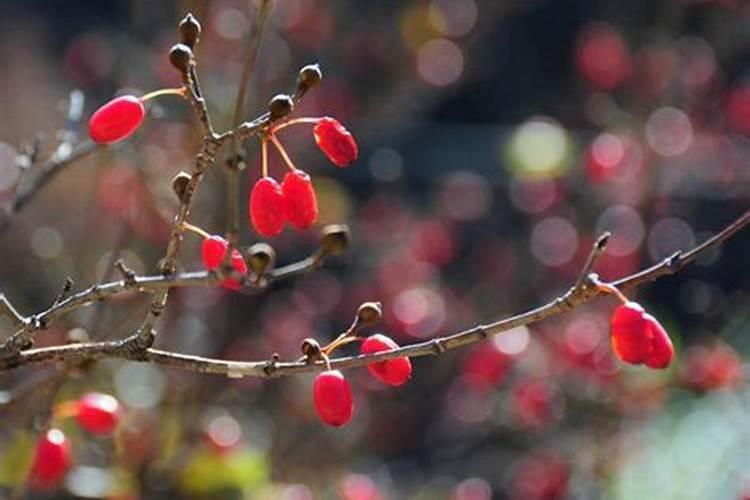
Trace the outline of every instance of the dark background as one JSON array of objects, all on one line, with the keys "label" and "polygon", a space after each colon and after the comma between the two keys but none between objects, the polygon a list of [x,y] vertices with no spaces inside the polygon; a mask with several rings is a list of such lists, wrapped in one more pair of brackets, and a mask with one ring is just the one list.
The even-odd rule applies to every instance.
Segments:
[{"label": "dark background", "polygon": [[[574,279],[596,235],[607,228],[616,234],[597,271],[605,278],[618,278],[701,241],[748,208],[750,109],[748,62],[750,9],[743,1],[520,1],[463,0],[340,2],[277,0],[251,86],[249,118],[261,112],[271,95],[292,88],[298,67],[319,60],[326,76],[295,113],[299,116],[335,115],[358,137],[361,159],[346,171],[334,168],[317,150],[306,127],[292,128],[281,137],[298,166],[312,174],[321,204],[320,224],[345,221],[353,228],[353,248],[313,274],[258,294],[186,289],[175,292],[161,325],[158,346],[181,352],[234,359],[266,359],[272,351],[293,360],[304,336],[328,341],[348,325],[362,300],[383,301],[386,320],[378,327],[402,344],[450,333],[527,309],[560,294]],[[666,326],[677,348],[677,361],[663,373],[621,364],[610,353],[607,322],[615,301],[603,298],[575,312],[518,330],[476,347],[414,361],[414,379],[400,389],[382,389],[363,369],[347,372],[355,391],[355,419],[344,430],[325,429],[312,412],[309,376],[267,382],[227,379],[117,362],[103,362],[74,373],[50,367],[32,367],[0,375],[0,485],[22,497],[372,499],[745,498],[750,492],[747,358],[750,354],[748,235],[742,235],[678,275],[641,288],[635,297]],[[179,82],[165,55],[176,39],[176,24],[189,9],[204,23],[197,63],[217,128],[228,128],[243,61],[244,38],[255,11],[245,1],[203,2],[1,2],[0,13],[0,203],[12,199],[17,176],[13,156],[39,133],[45,151],[53,151],[72,89],[85,94],[85,117],[118,92],[144,93]],[[166,231],[176,204],[169,182],[175,172],[188,168],[199,141],[188,107],[167,96],[153,103],[149,119],[135,136],[117,148],[80,161],[54,180],[13,220],[0,239],[0,287],[25,314],[46,308],[69,274],[80,288],[111,275],[111,263],[119,256],[139,272],[152,272],[164,251]],[[33,438],[48,425],[49,407],[91,389],[114,393],[129,410],[116,439],[94,439],[69,426],[77,460],[65,483],[54,493],[24,493],[25,466]],[[39,341],[54,345],[75,327],[96,339],[124,337],[139,324],[148,304],[145,297],[126,297],[67,316]],[[225,215],[222,172],[207,175],[192,220],[214,234],[222,231]],[[317,232],[286,232],[273,242],[283,265],[314,250]],[[248,143],[242,197],[259,174],[257,143]],[[232,449],[216,452],[216,429],[242,430]],[[199,269],[198,241],[189,240],[180,264],[187,269]],[[718,383],[709,384],[706,365],[720,353]],[[245,247],[258,239],[247,224],[241,238]],[[276,157],[271,172],[280,177],[284,168]],[[582,63],[585,49],[596,55]],[[85,124],[72,128],[85,137]]]}]

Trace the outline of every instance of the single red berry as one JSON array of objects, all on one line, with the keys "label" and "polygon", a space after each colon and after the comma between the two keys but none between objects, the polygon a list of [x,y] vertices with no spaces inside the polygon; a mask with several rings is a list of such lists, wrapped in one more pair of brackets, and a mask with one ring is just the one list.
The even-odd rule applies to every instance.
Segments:
[{"label": "single red berry", "polygon": [[[370,373],[377,379],[386,384],[394,386],[399,386],[405,383],[411,377],[412,367],[409,357],[401,357],[390,360],[369,364],[367,367]],[[361,349],[361,354],[370,354],[397,349],[399,345],[389,337],[381,334],[376,334],[368,337],[362,342]]]},{"label": "single red berry", "polygon": [[93,113],[89,121],[89,135],[94,142],[101,144],[113,143],[129,137],[141,124],[145,116],[145,109],[141,100],[133,95],[124,95],[116,98],[103,105]]},{"label": "single red berry", "polygon": [[[201,250],[204,267],[209,271],[218,268],[221,264],[228,248],[228,242],[223,238],[217,235],[214,235],[209,238],[204,239]],[[233,249],[231,263],[234,269],[242,275],[246,275],[248,271],[247,265],[241,253],[237,249]],[[231,289],[239,289],[242,282],[229,278],[222,282],[222,286]]]},{"label": "single red berry", "polygon": [[325,423],[332,426],[339,427],[345,424],[351,419],[353,411],[353,400],[350,385],[339,370],[329,370],[322,372],[316,376],[313,386],[313,398],[316,411],[320,419]]},{"label": "single red berry", "polygon": [[84,395],[78,400],[76,418],[79,425],[84,429],[94,434],[106,435],[112,433],[119,422],[121,414],[121,409],[118,400],[112,396],[107,394],[93,392]]},{"label": "single red berry", "polygon": [[35,448],[31,472],[31,479],[35,486],[45,489],[52,488],[64,477],[71,463],[71,449],[70,444],[65,435],[61,430],[53,428],[46,432],[38,441]]},{"label": "single red berry", "polygon": [[262,236],[271,237],[277,236],[282,230],[284,226],[284,198],[281,187],[276,180],[270,177],[263,177],[256,182],[251,191],[249,202],[249,213],[252,224],[256,231]]},{"label": "single red berry", "polygon": [[301,230],[309,228],[317,220],[318,210],[316,195],[309,175],[301,170],[295,170],[287,173],[284,178],[281,187],[284,198],[284,215],[289,222],[296,228]]},{"label": "single red berry", "polygon": [[621,360],[633,364],[645,364],[652,368],[666,368],[674,357],[674,349],[667,333],[657,320],[652,316],[645,313],[644,309],[637,303],[631,301],[617,307],[611,318],[611,341],[614,352]]},{"label": "single red berry", "polygon": [[358,146],[353,136],[341,123],[334,119],[329,117],[323,117],[315,126],[313,130],[315,141],[320,148],[332,163],[339,167],[345,167],[356,161],[358,154]]},{"label": "single red berry", "polygon": [[644,362],[651,352],[653,334],[644,318],[645,310],[638,304],[632,301],[620,305],[615,309],[611,318],[611,341],[614,352],[623,361],[634,364],[639,364]]}]

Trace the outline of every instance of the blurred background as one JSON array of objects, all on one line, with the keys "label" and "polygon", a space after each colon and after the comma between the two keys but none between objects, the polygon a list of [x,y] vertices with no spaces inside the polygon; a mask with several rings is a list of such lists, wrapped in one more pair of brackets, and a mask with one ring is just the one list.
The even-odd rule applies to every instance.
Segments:
[{"label": "blurred background", "polygon": [[[361,159],[346,171],[328,164],[305,125],[283,131],[283,140],[298,166],[312,175],[322,208],[318,227],[304,232],[286,231],[272,242],[283,265],[314,251],[319,229],[325,223],[348,223],[354,236],[351,249],[316,272],[252,295],[219,289],[175,290],[159,328],[158,347],[191,354],[238,359],[296,358],[305,336],[327,342],[348,326],[362,300],[383,301],[385,321],[369,332],[385,332],[404,345],[526,310],[558,295],[572,283],[597,234],[608,229],[615,234],[596,271],[606,279],[621,277],[701,241],[747,209],[750,196],[750,4],[742,0],[435,0],[367,1],[277,0],[266,29],[250,91],[249,118],[263,111],[271,95],[292,89],[299,67],[318,60],[326,76],[299,106],[295,116],[335,115],[357,136]],[[570,313],[437,358],[415,358],[413,379],[400,389],[385,388],[361,369],[347,371],[355,393],[355,417],[343,430],[324,427],[313,413],[310,375],[271,381],[221,378],[120,361],[104,361],[75,369],[38,365],[0,374],[0,496],[22,498],[384,500],[389,499],[750,499],[750,393],[747,386],[750,351],[750,237],[744,233],[682,272],[636,291],[635,297],[670,331],[678,358],[665,372],[625,366],[611,355],[607,323],[616,301],[604,298]],[[93,2],[30,0],[0,3],[0,205],[11,203],[21,173],[14,159],[36,140],[43,158],[70,132],[86,138],[85,117],[118,92],[142,93],[180,83],[165,54],[177,38],[176,25],[189,9],[204,24],[197,63],[216,128],[229,128],[255,6],[246,0]],[[48,307],[69,275],[78,289],[111,277],[117,257],[139,272],[155,272],[177,202],[171,190],[171,176],[189,166],[200,139],[190,110],[180,99],[165,97],[150,104],[150,116],[132,140],[79,161],[53,180],[4,229],[0,241],[0,288],[25,315]],[[34,441],[49,424],[52,406],[92,390],[113,393],[127,410],[115,438],[96,438],[63,421],[76,458],[65,480],[53,491],[26,491],[26,474]],[[64,342],[66,338],[121,339],[140,324],[149,297],[132,295],[90,306],[62,319],[39,337],[39,346]],[[203,184],[191,221],[218,234],[225,224],[224,172],[213,168]],[[250,142],[242,197],[259,174],[258,145]],[[198,238],[188,238],[181,261],[183,269],[201,269]],[[83,125],[65,122],[71,100],[83,97]],[[243,247],[258,240],[248,225],[243,224]],[[272,156],[272,173],[280,179],[286,167]]]}]

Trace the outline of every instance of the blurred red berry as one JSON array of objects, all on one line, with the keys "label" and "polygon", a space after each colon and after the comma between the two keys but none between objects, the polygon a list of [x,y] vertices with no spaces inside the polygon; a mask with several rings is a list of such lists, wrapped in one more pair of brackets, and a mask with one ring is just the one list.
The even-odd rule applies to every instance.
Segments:
[{"label": "blurred red berry", "polygon": [[315,379],[313,386],[313,398],[316,411],[321,421],[331,426],[338,427],[345,425],[351,419],[353,411],[353,400],[350,385],[339,370],[329,370],[320,373]]},{"label": "blurred red berry", "polygon": [[276,237],[283,229],[285,220],[284,215],[284,198],[281,187],[277,181],[270,177],[263,177],[256,182],[251,191],[249,202],[249,215],[253,226],[260,235],[267,237]]},{"label": "blurred red berry", "polygon": [[743,366],[741,357],[730,345],[720,344],[711,348],[704,346],[694,346],[688,349],[684,356],[684,360],[681,364],[681,376],[685,383],[693,389],[707,391],[734,387],[741,382],[743,374]]},{"label": "blurred red berry", "polygon": [[[369,364],[367,367],[370,373],[377,379],[386,384],[394,386],[401,386],[411,378],[412,366],[409,357],[402,357],[393,359]],[[371,354],[398,349],[398,344],[389,337],[381,334],[376,334],[370,336],[364,340],[361,346],[361,354]]]},{"label": "blurred red berry", "polygon": [[738,87],[731,90],[728,95],[725,106],[725,110],[727,121],[730,127],[741,134],[750,135],[750,84]]},{"label": "blurred red berry", "polygon": [[315,126],[313,130],[315,141],[320,148],[332,163],[339,167],[345,167],[356,161],[358,154],[358,146],[353,136],[341,123],[334,119],[329,117],[323,117]]},{"label": "blurred red berry", "polygon": [[568,497],[567,493],[569,474],[568,465],[555,455],[542,454],[538,456],[532,456],[523,460],[517,465],[513,481],[513,494],[511,498],[522,500],[561,500]]},{"label": "blurred red berry", "polygon": [[340,500],[382,500],[383,496],[375,482],[369,476],[362,474],[349,474],[343,478],[339,486],[338,491]]},{"label": "blurred red berry", "polygon": [[512,392],[514,413],[519,423],[525,427],[532,428],[541,428],[557,419],[559,413],[555,407],[555,398],[556,392],[553,386],[541,380],[526,380],[518,383],[514,386]]},{"label": "blurred red berry", "polygon": [[281,188],[283,195],[284,216],[294,227],[301,230],[306,229],[313,225],[317,219],[318,215],[318,206],[315,192],[309,175],[301,170],[295,170],[287,173],[282,181]]},{"label": "blurred red berry", "polygon": [[621,305],[616,308],[611,318],[611,341],[614,352],[621,360],[633,364],[645,364],[650,367],[659,369],[668,367],[674,355],[674,349],[667,333],[658,321],[652,316],[646,313],[640,305],[632,301]]},{"label": "blurred red berry", "polygon": [[478,345],[469,352],[464,359],[462,365],[462,373],[465,375],[472,375],[471,379],[493,384],[499,384],[503,381],[511,366],[512,361],[512,357],[499,350],[494,342],[487,342]]},{"label": "blurred red berry", "polygon": [[607,91],[613,90],[618,86],[630,75],[632,63],[630,53],[619,32],[609,25],[601,22],[590,26],[581,34],[576,50],[575,61],[579,72],[586,81],[598,90]]},{"label": "blurred red berry", "polygon": [[65,435],[61,430],[53,428],[46,432],[38,441],[35,448],[31,472],[31,481],[37,487],[44,489],[49,489],[54,488],[65,475],[71,463],[71,449],[70,444]]},{"label": "blurred red berry", "polygon": [[[204,267],[209,271],[218,268],[221,264],[228,248],[228,242],[223,238],[217,235],[214,235],[209,238],[204,239],[201,249]],[[234,269],[242,275],[246,275],[248,271],[247,265],[241,253],[237,249],[233,249],[231,263]],[[239,289],[242,282],[229,278],[222,282],[222,286],[231,289]]]},{"label": "blurred red berry", "polygon": [[116,98],[103,105],[93,113],[89,121],[89,135],[94,142],[101,144],[108,144],[122,140],[130,136],[141,124],[145,116],[145,109],[141,100],[133,95],[124,95]]},{"label": "blurred red berry", "polygon": [[119,422],[121,411],[119,403],[117,399],[110,395],[101,393],[87,393],[78,400],[77,407],[76,419],[79,425],[84,429],[94,434],[106,435],[112,433]]}]

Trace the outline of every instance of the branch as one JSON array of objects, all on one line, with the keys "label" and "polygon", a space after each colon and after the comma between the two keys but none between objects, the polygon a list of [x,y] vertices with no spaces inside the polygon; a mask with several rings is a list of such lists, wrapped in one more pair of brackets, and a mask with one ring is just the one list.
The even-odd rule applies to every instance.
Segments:
[{"label": "branch", "polygon": [[[105,358],[124,358],[174,367],[190,371],[225,375],[231,377],[249,376],[271,378],[324,370],[328,367],[325,362],[280,362],[274,357],[265,361],[233,361],[193,356],[148,348],[136,354],[129,350],[122,340],[33,349],[21,352],[17,357],[0,359],[0,371],[15,368],[26,364],[91,360]],[[351,368],[400,357],[415,357],[439,355],[456,348],[478,342],[516,327],[533,323],[569,311],[589,302],[603,293],[598,286],[592,286],[592,276],[589,276],[550,302],[525,312],[489,324],[479,325],[461,332],[375,354],[344,357],[330,360],[330,367],[336,369]],[[615,287],[632,288],[677,272],[685,266],[719,246],[750,223],[750,212],[745,212],[742,216],[718,233],[693,249],[678,253],[656,265],[611,283]],[[604,235],[595,244],[591,254],[598,254]],[[584,270],[591,266],[587,260]]]},{"label": "branch", "polygon": [[[49,308],[30,317],[25,317],[18,312],[4,295],[0,293],[0,314],[10,318],[17,330],[0,348],[0,357],[10,357],[30,343],[38,332],[49,327],[55,320],[80,308],[118,296],[134,292],[154,294],[170,288],[217,286],[225,277],[215,271],[198,271],[167,275],[162,274],[156,275],[138,276],[119,259],[114,265],[123,276],[120,280],[92,285],[82,291],[71,294],[72,280],[67,277],[62,291]],[[276,269],[271,269],[264,273],[261,280],[253,280],[247,276],[241,278],[243,287],[258,289],[266,288],[269,284],[298,276],[320,267],[329,255],[324,249],[325,236],[332,226],[324,228],[320,248],[304,259]]]}]

